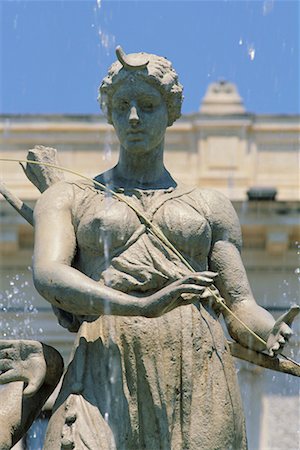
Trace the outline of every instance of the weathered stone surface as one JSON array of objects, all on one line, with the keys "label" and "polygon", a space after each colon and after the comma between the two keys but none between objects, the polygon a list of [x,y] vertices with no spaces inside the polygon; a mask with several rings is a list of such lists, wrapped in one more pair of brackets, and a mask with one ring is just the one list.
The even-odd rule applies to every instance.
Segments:
[{"label": "weathered stone surface", "polygon": [[25,173],[28,179],[38,188],[40,192],[44,192],[48,187],[57,182],[64,180],[64,173],[61,171],[50,166],[46,165],[49,164],[58,166],[59,164],[57,160],[57,150],[53,148],[49,147],[45,147],[41,145],[36,145],[33,150],[28,150],[27,159],[37,163],[40,162],[44,163],[43,165],[26,163],[25,169],[22,164],[22,166]]}]

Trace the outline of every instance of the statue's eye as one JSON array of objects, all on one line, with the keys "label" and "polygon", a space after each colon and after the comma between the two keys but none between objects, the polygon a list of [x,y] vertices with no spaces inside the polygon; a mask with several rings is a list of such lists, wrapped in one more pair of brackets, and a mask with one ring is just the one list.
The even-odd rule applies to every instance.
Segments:
[{"label": "statue's eye", "polygon": [[143,110],[148,111],[152,111],[154,107],[153,103],[148,101],[147,102],[143,102],[142,107]]},{"label": "statue's eye", "polygon": [[117,106],[118,110],[122,112],[127,111],[129,107],[129,103],[128,102],[124,100],[125,101],[120,101]]}]

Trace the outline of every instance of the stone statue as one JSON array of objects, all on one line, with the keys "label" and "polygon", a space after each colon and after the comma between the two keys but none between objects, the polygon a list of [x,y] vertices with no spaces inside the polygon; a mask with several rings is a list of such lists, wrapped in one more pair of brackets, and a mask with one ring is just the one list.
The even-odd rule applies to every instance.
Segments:
[{"label": "stone statue", "polygon": [[[270,355],[279,354],[292,333],[290,327],[295,311],[277,321],[254,301],[240,255],[241,235],[237,216],[228,199],[218,192],[185,186],[176,182],[164,166],[163,157],[165,131],[181,115],[182,87],[170,62],[165,58],[145,53],[127,55],[117,47],[118,60],[111,67],[100,88],[100,103],[109,123],[113,124],[120,143],[120,156],[116,166],[90,181],[48,180],[34,211],[35,238],[33,271],[35,287],[44,298],[51,303],[61,325],[77,333],[72,359],[66,371],[47,431],[45,449],[139,450],[175,449],[206,450],[227,449],[242,450],[247,448],[243,414],[233,359],[218,318],[222,312],[232,339],[246,347],[260,352],[267,349],[248,329],[265,341]],[[44,373],[33,392],[44,393],[46,368],[43,362],[40,369]],[[32,182],[42,184],[34,179],[40,168],[29,164],[25,170]],[[5,370],[3,363],[6,342],[0,352],[0,369]],[[2,383],[21,379],[11,377],[3,372]],[[31,406],[37,412],[41,405]],[[168,245],[170,241],[178,252]]]}]

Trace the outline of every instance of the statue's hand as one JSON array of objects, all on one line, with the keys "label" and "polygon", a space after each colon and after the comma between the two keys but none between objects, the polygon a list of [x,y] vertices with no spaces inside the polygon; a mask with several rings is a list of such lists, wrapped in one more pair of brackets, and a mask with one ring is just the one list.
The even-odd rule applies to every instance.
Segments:
[{"label": "statue's hand", "polygon": [[[200,299],[207,300],[209,295],[211,296],[207,288],[213,285],[214,279],[217,275],[217,273],[207,271],[205,272],[192,273],[174,282],[145,299],[145,306],[143,315],[147,317],[158,317],[170,311],[179,306],[192,303]],[[212,288],[212,289],[215,294],[216,289]],[[188,296],[184,294],[193,294]]]},{"label": "statue's hand", "polygon": [[25,382],[25,388],[23,392],[24,396],[32,396],[39,390],[45,379],[47,369],[43,351],[43,347],[40,342],[27,340],[0,340],[0,384],[4,384],[17,381],[21,381]]},{"label": "statue's hand", "polygon": [[292,306],[289,311],[278,318],[275,323],[269,334],[267,341],[267,349],[270,356],[275,356],[282,351],[283,348],[288,342],[293,333],[290,327],[294,319],[298,314],[300,310],[300,306]]}]

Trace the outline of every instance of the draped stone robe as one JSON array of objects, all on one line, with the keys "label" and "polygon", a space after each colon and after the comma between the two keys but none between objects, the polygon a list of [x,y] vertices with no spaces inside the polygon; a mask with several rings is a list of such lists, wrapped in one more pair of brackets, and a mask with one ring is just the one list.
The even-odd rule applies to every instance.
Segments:
[{"label": "draped stone robe", "polygon": [[[216,311],[196,300],[193,304],[181,306],[158,318],[109,316],[109,304],[105,315],[98,317],[75,316],[56,309],[61,325],[74,329],[79,328],[70,364],[67,369],[48,429],[45,449],[138,450],[246,450],[244,421],[234,365]],[[91,278],[112,288],[137,296],[149,295],[188,273],[186,266],[152,234],[128,205],[96,188],[91,183],[73,182],[74,198],[72,216],[77,242],[77,251],[73,266]],[[211,212],[200,190],[178,187],[165,190],[118,190],[119,194],[128,200],[162,230],[165,235],[197,271],[207,270],[212,234],[209,219]]]}]

